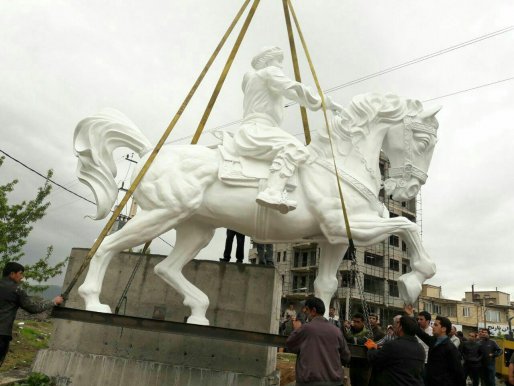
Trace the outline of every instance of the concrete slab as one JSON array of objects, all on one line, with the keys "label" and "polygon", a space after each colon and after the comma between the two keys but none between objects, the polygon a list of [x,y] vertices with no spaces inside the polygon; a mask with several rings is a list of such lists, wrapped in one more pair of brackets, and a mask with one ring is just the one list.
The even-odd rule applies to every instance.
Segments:
[{"label": "concrete slab", "polygon": [[[60,320],[56,320],[53,338],[49,350],[42,350],[35,361],[34,370],[50,375],[69,376],[75,386],[85,385],[90,386],[93,378],[102,377],[99,384],[106,385],[208,385],[204,375],[219,381],[212,385],[272,385],[276,380],[276,348],[271,348],[218,340],[158,333]],[[276,270],[254,265],[231,264],[208,261],[193,261],[184,267],[183,274],[210,297],[211,302],[207,315],[212,325],[223,327],[277,334],[279,321],[281,284]],[[153,267],[166,256],[148,255],[139,269],[128,292],[125,314],[149,318],[160,312],[166,320],[182,322],[189,314],[189,309],[183,306],[181,297],[153,273]],[[107,272],[101,300],[114,308],[140,255],[123,253],[113,259]],[[87,253],[87,249],[73,249],[65,280],[64,287],[71,280]],[[83,309],[82,301],[74,288],[66,305],[70,307]],[[164,378],[169,382],[173,379],[184,379],[179,383],[161,383]],[[160,374],[158,379],[153,376],[156,371]],[[141,376],[146,380],[140,384]]]}]

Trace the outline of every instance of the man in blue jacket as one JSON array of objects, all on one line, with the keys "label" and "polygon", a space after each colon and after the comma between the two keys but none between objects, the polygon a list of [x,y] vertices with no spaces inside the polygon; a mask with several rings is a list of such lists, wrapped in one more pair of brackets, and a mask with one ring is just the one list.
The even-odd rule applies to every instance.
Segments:
[{"label": "man in blue jacket", "polygon": [[426,366],[426,386],[465,386],[465,381],[463,368],[461,362],[461,356],[458,350],[448,337],[448,334],[451,330],[452,323],[448,318],[441,316],[437,316],[432,327],[433,329],[433,336],[428,335],[418,325],[416,335],[429,347],[428,358]]},{"label": "man in blue jacket", "polygon": [[12,329],[18,308],[20,307],[30,313],[39,313],[63,302],[63,298],[60,296],[55,297],[52,301],[38,301],[36,298],[28,296],[21,286],[19,285],[24,276],[24,268],[21,264],[14,262],[8,262],[3,269],[3,276],[0,282],[0,367],[3,362],[8,351],[9,345],[12,338]]},{"label": "man in blue jacket", "polygon": [[305,305],[310,322],[303,325],[297,320],[293,322],[294,330],[287,340],[286,346],[289,351],[297,354],[296,367],[296,386],[343,386],[343,364],[348,364],[350,360],[350,352],[347,343],[343,338],[341,330],[324,318],[325,306],[321,299],[313,297],[306,300]]}]

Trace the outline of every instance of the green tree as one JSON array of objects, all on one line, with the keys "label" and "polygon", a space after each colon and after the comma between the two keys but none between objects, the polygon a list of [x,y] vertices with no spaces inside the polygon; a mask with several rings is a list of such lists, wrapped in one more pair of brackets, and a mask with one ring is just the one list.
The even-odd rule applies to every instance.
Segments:
[{"label": "green tree", "polygon": [[[50,203],[44,201],[50,193],[52,188],[49,180],[54,173],[51,169],[47,173],[47,179],[44,185],[38,189],[37,193],[35,198],[29,201],[24,201],[18,204],[10,204],[8,198],[9,193],[13,192],[18,180],[14,180],[4,185],[0,185],[0,272],[8,261],[18,261],[24,256],[23,248],[26,244],[28,236],[33,229],[33,223],[43,218]],[[40,258],[37,262],[31,265],[24,264],[26,277],[40,284],[61,273],[66,263],[67,259],[52,266],[49,262],[53,248],[49,246],[44,256]],[[32,292],[40,292],[45,290],[49,286],[39,285],[34,286],[26,284]],[[0,157],[0,168],[2,165],[5,157]]]}]

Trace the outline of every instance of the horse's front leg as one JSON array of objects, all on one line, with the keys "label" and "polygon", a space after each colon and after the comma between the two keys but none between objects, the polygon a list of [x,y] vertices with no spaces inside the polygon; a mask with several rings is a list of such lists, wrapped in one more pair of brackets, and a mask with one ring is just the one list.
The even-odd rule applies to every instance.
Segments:
[{"label": "horse's front leg", "polygon": [[319,262],[318,273],[314,283],[315,295],[323,301],[325,305],[325,317],[328,317],[329,309],[331,300],[338,287],[337,272],[345,252],[348,246],[345,244],[331,244],[327,242],[324,242],[320,244],[321,249]]},{"label": "horse's front leg", "polygon": [[410,253],[411,266],[412,271],[401,276],[398,281],[400,296],[406,303],[413,304],[421,292],[423,282],[428,279],[434,276],[436,271],[434,263],[426,252],[422,244],[418,231],[418,226],[402,216],[388,219],[378,218],[360,219],[353,219],[351,223],[352,233],[357,245],[373,245],[383,240],[390,235],[394,234],[400,236],[405,242]]},{"label": "horse's front leg", "polygon": [[191,308],[191,314],[186,321],[192,324],[209,325],[209,321],[206,317],[206,312],[209,305],[209,300],[207,295],[185,278],[182,272],[184,265],[195,258],[198,253],[211,241],[215,230],[212,226],[198,222],[188,221],[176,227],[176,240],[175,247],[168,257],[155,266],[154,272],[184,297],[183,304]]}]

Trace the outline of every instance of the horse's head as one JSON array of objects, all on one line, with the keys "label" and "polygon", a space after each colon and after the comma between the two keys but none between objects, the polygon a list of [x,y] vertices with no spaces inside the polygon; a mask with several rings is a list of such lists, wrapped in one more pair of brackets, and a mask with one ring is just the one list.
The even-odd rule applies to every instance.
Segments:
[{"label": "horse's head", "polygon": [[427,175],[437,138],[438,123],[435,116],[441,107],[437,107],[419,112],[415,115],[406,115],[403,120],[391,126],[383,142],[383,149],[390,162],[389,176],[384,184],[386,194],[391,195],[394,200],[401,201],[406,201],[415,197],[419,191],[421,186],[426,182]]}]

